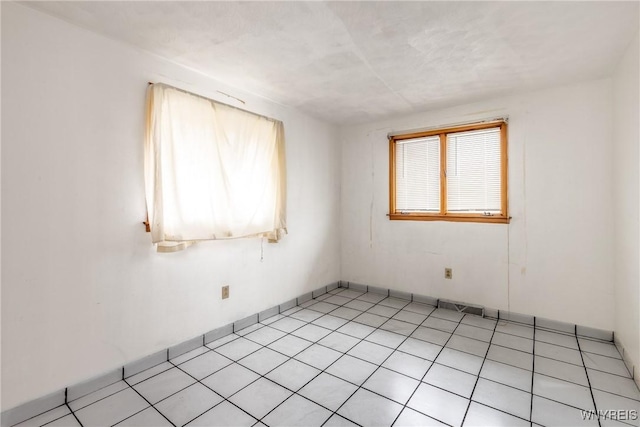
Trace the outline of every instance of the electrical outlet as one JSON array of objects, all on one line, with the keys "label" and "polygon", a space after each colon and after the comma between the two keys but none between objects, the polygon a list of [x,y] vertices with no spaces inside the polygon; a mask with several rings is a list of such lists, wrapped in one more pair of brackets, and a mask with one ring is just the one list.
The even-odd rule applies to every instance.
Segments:
[{"label": "electrical outlet", "polygon": [[452,269],[450,268],[445,268],[445,279],[452,279]]},{"label": "electrical outlet", "polygon": [[229,298],[229,285],[226,285],[222,287],[222,299],[226,299]]}]

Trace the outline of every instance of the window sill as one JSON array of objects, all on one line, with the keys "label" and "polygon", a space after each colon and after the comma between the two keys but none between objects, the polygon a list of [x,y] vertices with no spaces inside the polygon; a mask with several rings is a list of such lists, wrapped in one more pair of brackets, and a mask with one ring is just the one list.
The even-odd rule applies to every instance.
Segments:
[{"label": "window sill", "polygon": [[501,216],[497,215],[493,216],[456,214],[443,215],[435,214],[410,213],[404,214],[394,213],[396,214],[388,214],[390,220],[428,221],[438,221],[461,222],[492,223],[501,223],[508,224],[511,218],[506,216]]}]

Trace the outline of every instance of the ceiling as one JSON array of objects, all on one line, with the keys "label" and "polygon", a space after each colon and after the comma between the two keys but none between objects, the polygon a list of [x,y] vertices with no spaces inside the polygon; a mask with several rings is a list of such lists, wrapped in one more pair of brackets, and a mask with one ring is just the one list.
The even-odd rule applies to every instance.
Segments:
[{"label": "ceiling", "polygon": [[30,6],[115,39],[121,40],[176,62],[196,69],[225,83],[299,109],[311,115],[336,124],[353,124],[401,114],[453,105],[497,95],[607,76],[611,74],[639,27],[639,2],[229,2],[131,2],[72,1],[68,2],[29,2]]}]

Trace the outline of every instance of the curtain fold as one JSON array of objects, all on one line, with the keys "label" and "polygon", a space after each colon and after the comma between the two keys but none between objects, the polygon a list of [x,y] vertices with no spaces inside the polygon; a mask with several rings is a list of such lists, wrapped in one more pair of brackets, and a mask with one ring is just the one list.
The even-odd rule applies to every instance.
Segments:
[{"label": "curtain fold", "polygon": [[158,251],[172,252],[186,248],[193,242],[203,240],[231,239],[246,237],[264,237],[275,243],[286,233],[286,181],[284,129],[282,122],[248,112],[161,84],[153,84],[148,86],[145,149],[145,181],[146,199],[153,244],[158,244]]}]

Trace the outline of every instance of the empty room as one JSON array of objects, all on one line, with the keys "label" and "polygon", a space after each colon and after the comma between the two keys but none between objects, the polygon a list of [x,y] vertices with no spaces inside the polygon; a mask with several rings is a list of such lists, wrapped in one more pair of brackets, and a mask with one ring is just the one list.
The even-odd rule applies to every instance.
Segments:
[{"label": "empty room", "polygon": [[530,426],[640,426],[640,1],[509,2],[153,1],[1,1],[1,426]]}]

